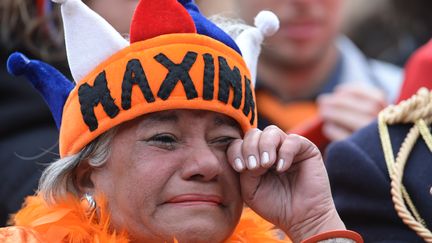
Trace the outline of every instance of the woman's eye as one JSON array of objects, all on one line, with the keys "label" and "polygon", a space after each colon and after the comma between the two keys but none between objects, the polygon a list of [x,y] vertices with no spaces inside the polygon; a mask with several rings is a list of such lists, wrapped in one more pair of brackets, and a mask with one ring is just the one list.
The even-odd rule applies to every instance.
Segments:
[{"label": "woman's eye", "polygon": [[157,134],[146,140],[151,145],[159,147],[166,149],[171,150],[175,149],[175,144],[176,146],[177,141],[176,137],[170,134]]},{"label": "woman's eye", "polygon": [[227,137],[220,137],[215,139],[210,142],[210,144],[218,146],[228,146],[232,141],[236,139],[237,138],[231,137],[225,136]]}]

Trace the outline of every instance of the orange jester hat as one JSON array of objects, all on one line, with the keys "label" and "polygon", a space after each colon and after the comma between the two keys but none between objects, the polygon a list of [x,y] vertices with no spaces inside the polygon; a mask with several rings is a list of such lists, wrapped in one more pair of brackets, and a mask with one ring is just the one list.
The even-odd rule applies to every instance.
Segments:
[{"label": "orange jester hat", "polygon": [[279,27],[277,17],[269,11],[262,11],[256,18],[256,26],[245,30],[234,40],[226,33],[204,17],[192,0],[144,0],[139,2],[132,20],[129,43],[108,23],[79,0],[53,0],[61,4],[65,33],[67,56],[72,75],[76,83],[75,87],[63,77],[57,74],[43,63],[28,60],[21,53],[15,53],[9,58],[8,67],[10,72],[16,75],[25,74],[41,92],[49,105],[60,130],[60,153],[62,157],[75,154],[91,141],[114,126],[147,113],[171,109],[201,109],[214,111],[226,114],[236,120],[244,131],[256,126],[257,121],[254,90],[253,89],[256,73],[256,65],[261,43],[265,36],[274,34]]},{"label": "orange jester hat", "polygon": [[[173,109],[200,109],[214,111],[225,114],[236,120],[244,131],[257,126],[254,86],[257,60],[264,37],[275,33],[279,25],[277,17],[269,11],[260,12],[255,20],[255,26],[246,29],[233,39],[226,33],[204,17],[192,0],[140,0],[134,15],[130,32],[130,43],[126,40],[108,23],[79,0],[52,0],[61,4],[66,42],[67,56],[74,82],[70,81],[48,64],[35,60],[30,60],[21,53],[13,53],[8,60],[8,71],[14,75],[25,75],[44,98],[50,108],[60,132],[60,154],[62,158],[74,155],[100,135],[117,125],[151,112]],[[16,226],[0,229],[0,242],[128,242],[127,233],[113,232],[109,230],[109,218],[103,198],[99,199],[100,210],[98,215],[87,215],[85,206],[72,196],[53,205],[48,204],[40,195],[27,198],[25,205],[10,221]],[[246,209],[229,242],[279,242],[271,225],[260,218],[251,211]]]}]

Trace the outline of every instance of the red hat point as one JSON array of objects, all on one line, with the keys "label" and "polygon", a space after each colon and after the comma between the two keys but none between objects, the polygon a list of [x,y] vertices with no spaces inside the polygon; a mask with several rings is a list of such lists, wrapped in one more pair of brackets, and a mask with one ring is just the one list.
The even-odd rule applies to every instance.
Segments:
[{"label": "red hat point", "polygon": [[425,87],[432,90],[432,40],[417,50],[410,58],[407,63],[405,67],[405,79],[401,89],[399,98],[397,104],[401,101],[409,98],[415,94],[421,87]]},{"label": "red hat point", "polygon": [[196,28],[192,18],[184,7],[176,0],[141,0],[138,4],[133,17],[132,20],[130,32],[130,43],[138,42],[162,35],[173,33],[196,33]]}]

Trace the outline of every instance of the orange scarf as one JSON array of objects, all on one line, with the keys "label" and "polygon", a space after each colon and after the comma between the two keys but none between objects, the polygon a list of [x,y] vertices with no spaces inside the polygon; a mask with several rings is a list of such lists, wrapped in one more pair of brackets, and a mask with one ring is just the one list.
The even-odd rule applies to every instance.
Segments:
[{"label": "orange scarf", "polygon": [[[63,242],[76,243],[125,243],[129,242],[126,232],[113,232],[109,229],[110,219],[108,212],[104,206],[100,207],[98,220],[96,220],[95,214],[87,215],[85,210],[81,204],[74,197],[70,196],[67,199],[52,206],[48,206],[44,200],[39,196],[32,196],[27,198],[24,206],[13,218],[13,222],[15,226],[0,229],[0,242],[13,243],[19,242],[26,243],[59,243]],[[231,237],[225,243],[251,243],[256,242],[265,243],[288,242],[286,241],[278,240],[278,231],[274,229],[274,226],[260,217],[248,208],[245,208],[239,223]],[[100,205],[106,205],[103,199],[98,201]]]}]

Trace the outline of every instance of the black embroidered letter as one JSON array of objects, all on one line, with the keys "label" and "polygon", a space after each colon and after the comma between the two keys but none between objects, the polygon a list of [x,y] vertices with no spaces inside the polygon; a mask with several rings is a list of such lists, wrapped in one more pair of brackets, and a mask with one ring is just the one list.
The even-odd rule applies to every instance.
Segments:
[{"label": "black embroidered letter", "polygon": [[119,108],[115,105],[114,100],[111,96],[107,84],[106,75],[104,70],[97,77],[94,82],[94,86],[92,87],[86,83],[80,86],[78,92],[79,100],[84,121],[92,132],[98,128],[98,122],[94,112],[94,107],[101,103],[105,112],[110,118],[114,118],[119,112]]},{"label": "black embroidered letter", "polygon": [[189,74],[190,69],[195,62],[197,58],[197,53],[192,52],[188,52],[180,64],[175,64],[162,53],[154,57],[159,63],[166,67],[169,71],[158,92],[158,97],[164,100],[168,99],[168,98],[178,82],[181,81],[183,85],[186,95],[188,99],[193,99],[198,97],[198,95],[194,85]]},{"label": "black embroidered letter", "polygon": [[203,99],[206,100],[211,100],[213,99],[214,87],[214,74],[215,70],[214,63],[214,59],[212,55],[210,54],[204,54],[203,56],[205,64],[204,70],[204,74],[203,81],[204,79],[203,92]]},{"label": "black embroidered letter", "polygon": [[131,101],[132,87],[137,84],[141,90],[147,102],[150,103],[156,101],[151,91],[147,78],[139,60],[137,59],[133,59],[128,62],[124,76],[122,86],[122,109],[126,110],[130,109],[131,105]]},{"label": "black embroidered letter", "polygon": [[252,113],[250,123],[252,125],[255,118],[255,104],[252,93],[251,86],[251,82],[245,75],[245,95],[244,93],[245,99],[245,103],[243,108],[243,112],[247,117],[251,111]]},{"label": "black embroidered letter", "polygon": [[240,72],[238,68],[234,66],[232,70],[229,66],[226,59],[223,57],[219,57],[219,90],[218,99],[226,104],[228,101],[230,90],[230,85],[234,91],[234,98],[232,104],[233,107],[237,109],[240,107],[242,99],[242,91],[241,76]]}]

